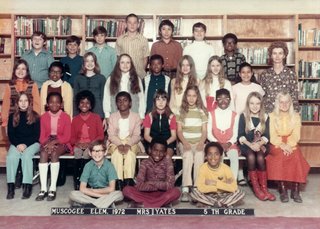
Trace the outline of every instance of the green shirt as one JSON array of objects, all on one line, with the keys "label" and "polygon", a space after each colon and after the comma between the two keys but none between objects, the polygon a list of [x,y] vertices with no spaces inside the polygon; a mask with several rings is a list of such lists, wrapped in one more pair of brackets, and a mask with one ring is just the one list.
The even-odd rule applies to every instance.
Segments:
[{"label": "green shirt", "polygon": [[106,159],[105,159],[101,167],[99,169],[98,167],[94,161],[94,160],[89,161],[85,166],[83,172],[81,176],[80,181],[88,184],[93,188],[104,188],[108,186],[110,181],[112,181],[118,179],[117,174],[113,165]]}]

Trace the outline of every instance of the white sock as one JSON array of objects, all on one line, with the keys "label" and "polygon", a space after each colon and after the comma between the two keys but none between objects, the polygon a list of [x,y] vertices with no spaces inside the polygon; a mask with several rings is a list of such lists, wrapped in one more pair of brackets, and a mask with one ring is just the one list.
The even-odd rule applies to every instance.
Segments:
[{"label": "white sock", "polygon": [[41,191],[43,191],[47,192],[47,179],[48,167],[48,163],[39,163],[39,167],[40,179],[41,187]]},{"label": "white sock", "polygon": [[244,180],[244,178],[243,169],[241,168],[239,168],[238,175],[238,180]]},{"label": "white sock", "polygon": [[182,187],[182,192],[185,193],[189,193],[189,187]]},{"label": "white sock", "polygon": [[56,163],[51,163],[51,182],[50,189],[48,190],[52,191],[56,191],[56,185],[58,177],[60,165],[60,162],[54,162]]},{"label": "white sock", "polygon": [[230,162],[230,166],[232,173],[234,177],[234,179],[237,179],[238,175],[239,166],[238,151],[233,149],[227,152],[227,156],[229,157]]}]

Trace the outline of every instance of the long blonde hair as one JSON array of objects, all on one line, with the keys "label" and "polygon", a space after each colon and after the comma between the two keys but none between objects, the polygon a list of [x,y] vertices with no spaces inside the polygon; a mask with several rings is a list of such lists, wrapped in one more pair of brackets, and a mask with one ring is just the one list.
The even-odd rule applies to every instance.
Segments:
[{"label": "long blonde hair", "polygon": [[273,112],[275,115],[275,127],[278,129],[280,126],[280,121],[281,123],[280,116],[280,99],[281,97],[285,97],[288,98],[288,103],[289,101],[290,105],[288,112],[290,117],[290,121],[291,125],[290,126],[294,127],[295,123],[295,118],[293,117],[297,114],[296,113],[294,110],[292,99],[291,95],[286,91],[282,91],[278,93],[275,99],[275,104]]},{"label": "long blonde hair", "polygon": [[259,117],[261,129],[260,128],[261,134],[263,134],[266,128],[266,124],[265,111],[263,104],[263,98],[260,93],[256,92],[251,92],[248,96],[246,102],[246,104],[244,112],[245,122],[245,131],[246,133],[250,132],[251,124],[250,126],[251,120],[251,112],[249,106],[251,98],[255,97],[260,100],[260,104],[261,104],[259,113]]},{"label": "long blonde hair", "polygon": [[183,93],[182,83],[184,75],[183,74],[181,68],[182,70],[182,64],[184,60],[187,60],[190,66],[190,72],[188,75],[189,80],[188,81],[187,87],[194,85],[197,85],[197,79],[195,69],[195,65],[193,60],[191,56],[187,55],[183,55],[185,56],[182,56],[178,63],[176,76],[175,81],[174,90],[179,94]]},{"label": "long blonde hair", "polygon": [[180,116],[184,123],[184,120],[186,116],[189,111],[189,105],[187,99],[187,94],[189,90],[194,90],[197,96],[197,100],[195,105],[198,109],[203,111],[206,114],[204,115],[208,115],[207,111],[205,107],[201,98],[200,92],[198,86],[194,85],[187,87],[187,88],[184,93],[182,100],[182,102],[180,110]]},{"label": "long blonde hair", "polygon": [[220,60],[219,56],[215,55],[211,57],[210,57],[208,61],[206,74],[204,78],[204,79],[201,80],[202,89],[203,87],[205,90],[205,94],[207,97],[210,93],[210,87],[213,81],[213,73],[211,69],[211,63],[215,60],[219,62],[221,66],[220,70],[218,74],[218,78],[220,90],[222,88],[224,88],[225,84],[225,80],[226,78],[224,72],[222,61]]}]

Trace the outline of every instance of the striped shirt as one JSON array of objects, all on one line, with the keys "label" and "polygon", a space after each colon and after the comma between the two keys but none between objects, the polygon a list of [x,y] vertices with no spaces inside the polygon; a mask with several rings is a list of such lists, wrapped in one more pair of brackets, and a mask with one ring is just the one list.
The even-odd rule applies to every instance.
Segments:
[{"label": "striped shirt", "polygon": [[30,71],[30,73],[32,80],[36,82],[39,89],[40,89],[42,85],[45,81],[49,79],[48,74],[49,76],[48,69],[49,67],[54,60],[53,56],[50,53],[43,49],[38,55],[35,55],[35,53],[33,49],[25,52],[21,57],[23,59],[27,61]]},{"label": "striped shirt", "polygon": [[201,138],[202,134],[202,126],[203,124],[208,122],[208,119],[205,113],[201,110],[197,108],[191,108],[193,109],[189,109],[189,110],[184,119],[185,120],[182,120],[180,115],[177,115],[177,122],[182,124],[182,132],[185,139],[191,144],[195,144],[199,142]]},{"label": "striped shirt", "polygon": [[129,37],[128,33],[125,33],[118,38],[116,42],[116,49],[117,55],[125,54],[123,53],[129,54],[132,59],[138,75],[142,80],[144,78],[146,74],[145,69],[145,58],[149,56],[149,49],[148,40],[142,35],[138,33],[133,37]]}]

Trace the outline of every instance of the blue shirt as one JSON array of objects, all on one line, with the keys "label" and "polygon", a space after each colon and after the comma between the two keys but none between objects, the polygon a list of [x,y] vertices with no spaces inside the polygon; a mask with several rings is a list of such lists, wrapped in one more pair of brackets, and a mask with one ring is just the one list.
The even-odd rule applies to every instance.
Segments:
[{"label": "blue shirt", "polygon": [[94,160],[89,161],[85,166],[83,170],[83,172],[81,176],[80,181],[88,184],[93,188],[104,188],[108,186],[111,181],[118,179],[117,174],[113,165],[106,159],[105,159],[101,167],[99,168],[96,164]]},{"label": "blue shirt", "polygon": [[61,58],[60,62],[63,63],[65,72],[63,78],[63,80],[68,82],[73,88],[74,81],[77,75],[79,75],[83,62],[83,57],[79,55],[77,55],[73,58],[71,58],[68,56]]},{"label": "blue shirt", "polygon": [[38,55],[35,55],[35,53],[33,49],[27,51],[20,57],[23,59],[27,61],[29,68],[32,80],[36,82],[39,89],[40,89],[43,83],[49,79],[49,76],[48,69],[54,60],[53,56],[50,53],[43,49]]}]

